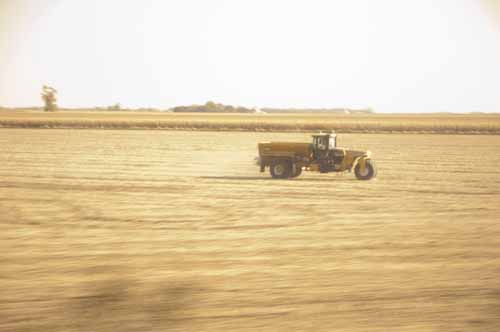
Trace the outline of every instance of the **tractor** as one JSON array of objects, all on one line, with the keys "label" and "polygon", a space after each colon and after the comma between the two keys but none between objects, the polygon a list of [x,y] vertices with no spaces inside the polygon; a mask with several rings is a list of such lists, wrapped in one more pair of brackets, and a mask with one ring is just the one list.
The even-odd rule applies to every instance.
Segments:
[{"label": "tractor", "polygon": [[360,180],[368,180],[377,176],[377,169],[375,164],[371,158],[371,151],[360,151],[337,147],[337,136],[333,130],[331,133],[321,133],[312,135],[312,143],[288,142],[263,142],[258,144],[258,149],[259,155],[256,159],[257,163],[260,167],[260,172],[264,172],[267,166],[273,179],[281,179],[294,178],[299,176],[303,170],[308,171],[314,171],[322,173],[337,172],[354,171],[356,178]]}]

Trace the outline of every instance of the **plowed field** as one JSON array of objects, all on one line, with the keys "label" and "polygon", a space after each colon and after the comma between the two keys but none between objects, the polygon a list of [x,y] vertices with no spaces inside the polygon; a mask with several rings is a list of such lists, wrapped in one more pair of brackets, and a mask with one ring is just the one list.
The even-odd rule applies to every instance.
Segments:
[{"label": "plowed field", "polygon": [[454,331],[500,331],[500,136],[405,135],[347,134],[338,136],[341,146],[371,150],[379,171],[376,181],[357,181],[353,174],[305,174],[294,180],[273,180],[253,164],[257,142],[271,140],[310,141],[308,134],[214,132],[2,129],[0,133],[0,331],[347,331],[351,332]]}]

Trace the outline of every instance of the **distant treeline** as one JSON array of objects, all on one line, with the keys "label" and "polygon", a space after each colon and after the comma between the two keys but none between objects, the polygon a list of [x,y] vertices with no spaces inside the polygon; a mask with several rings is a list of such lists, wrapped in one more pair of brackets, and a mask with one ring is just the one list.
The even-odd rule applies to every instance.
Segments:
[{"label": "distant treeline", "polygon": [[[114,105],[104,107],[99,107],[99,106],[91,108],[69,108],[59,107],[56,111],[69,112],[103,112],[114,111],[135,112],[170,112],[172,111],[167,109],[147,108],[126,108],[120,107],[118,108]],[[4,110],[7,111],[42,111],[45,109],[42,107],[38,107],[17,107],[13,108],[9,107],[0,107],[0,111]]]},{"label": "distant treeline", "polygon": [[197,113],[201,112],[206,113],[255,113],[257,110],[239,106],[225,105],[220,103],[216,103],[211,101],[209,101],[203,105],[178,106],[171,109],[174,112],[186,112],[193,113],[191,112]]},{"label": "distant treeline", "polygon": [[[92,108],[69,108],[59,107],[57,111],[71,111],[84,112],[93,111],[116,111],[139,112],[164,112],[187,113],[319,113],[342,114],[368,114],[375,113],[372,108],[361,109],[339,108],[264,108],[260,109],[248,108],[240,106],[225,105],[221,103],[216,103],[212,101],[209,101],[202,105],[195,104],[186,106],[178,106],[168,109],[161,109],[149,107],[133,108],[124,107],[119,103],[108,106],[99,106]],[[39,111],[37,110],[43,111],[43,107],[6,108],[0,106],[0,110]]]}]

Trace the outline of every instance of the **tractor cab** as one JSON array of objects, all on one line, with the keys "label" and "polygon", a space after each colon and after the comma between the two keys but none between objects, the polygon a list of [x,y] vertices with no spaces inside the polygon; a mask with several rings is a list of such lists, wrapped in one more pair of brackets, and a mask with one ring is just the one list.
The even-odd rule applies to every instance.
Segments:
[{"label": "tractor cab", "polygon": [[321,133],[313,135],[313,142],[312,146],[313,150],[313,157],[319,165],[320,172],[325,173],[329,171],[334,168],[335,160],[334,156],[336,145],[336,135],[334,131],[330,133]]},{"label": "tractor cab", "polygon": [[330,132],[332,133],[321,133],[313,135],[313,149],[316,151],[325,151],[332,150],[336,148],[336,135],[334,131]]}]

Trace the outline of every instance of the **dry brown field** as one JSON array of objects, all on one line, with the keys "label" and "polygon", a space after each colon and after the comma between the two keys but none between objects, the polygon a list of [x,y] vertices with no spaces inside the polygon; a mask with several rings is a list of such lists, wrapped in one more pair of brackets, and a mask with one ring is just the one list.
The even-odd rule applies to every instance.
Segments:
[{"label": "dry brown field", "polygon": [[310,140],[308,133],[208,132],[128,130],[73,130],[1,129],[0,142],[0,332],[49,331],[274,331],[417,332],[439,331],[500,332],[500,136],[473,135],[345,134],[338,137],[342,146],[371,150],[380,172],[374,181],[357,181],[352,174],[305,174],[293,180],[271,180],[268,173],[260,174],[253,162],[258,140]]},{"label": "dry brown field", "polygon": [[323,114],[227,114],[144,112],[130,112],[62,111],[51,113],[36,111],[13,111],[1,110],[0,115],[0,128],[90,128],[113,129],[152,129],[226,131],[258,131],[307,132],[335,128],[338,132],[347,133],[424,133],[447,134],[500,134],[500,114]]}]

